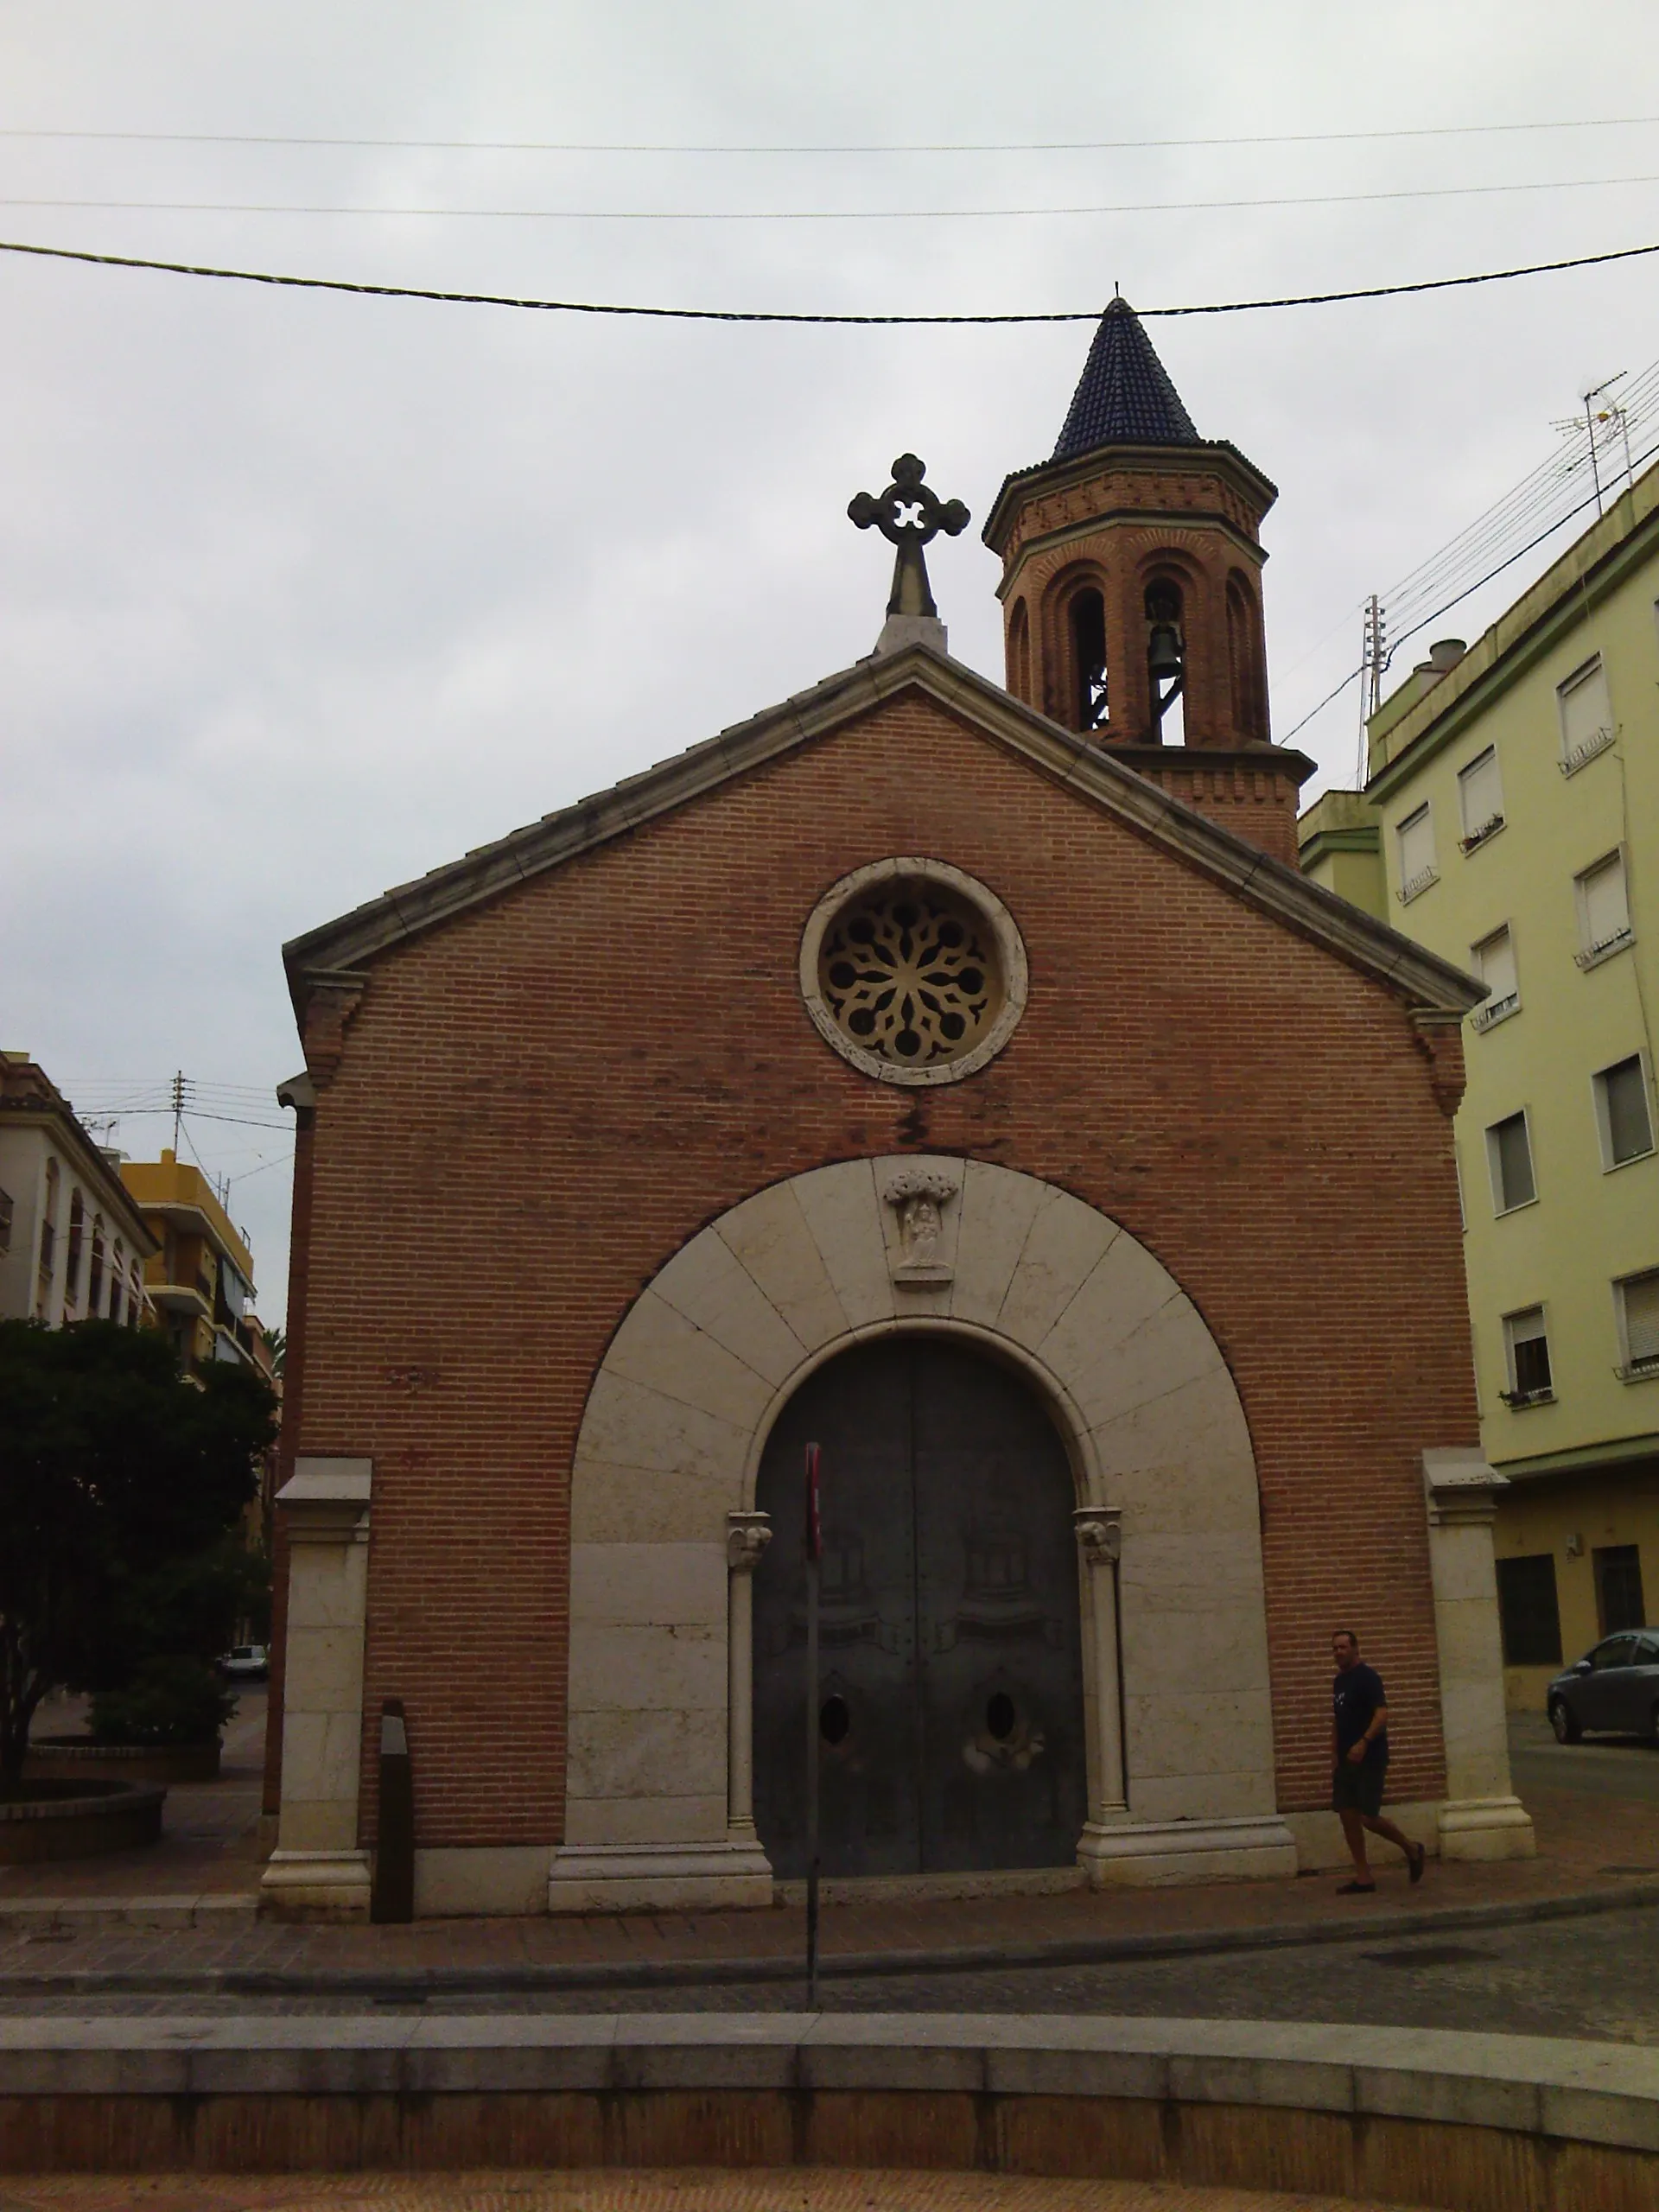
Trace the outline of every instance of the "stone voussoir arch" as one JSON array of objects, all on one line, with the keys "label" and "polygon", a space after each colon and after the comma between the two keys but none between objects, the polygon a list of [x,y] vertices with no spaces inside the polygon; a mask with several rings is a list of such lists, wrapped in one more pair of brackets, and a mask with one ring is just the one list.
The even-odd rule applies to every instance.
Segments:
[{"label": "stone voussoir arch", "polygon": [[[1091,1652],[1090,1822],[1082,1843],[1096,1878],[1202,1878],[1221,1852],[1247,1853],[1227,1872],[1294,1872],[1294,1845],[1276,1818],[1256,1469],[1244,1412],[1225,1360],[1198,1310],[1160,1261],[1122,1226],[1062,1188],[1004,1166],[954,1155],[861,1158],[807,1171],[759,1190],[691,1237],[641,1292],[613,1337],[590,1389],[572,1465],[571,1650],[566,1849],[568,1901],[593,1901],[601,1859],[677,1849],[685,1862],[742,1861],[757,1888],[766,1869],[748,1816],[748,1574],[766,1538],[754,1511],[754,1480],[772,1422],[806,1376],[845,1348],[896,1330],[946,1331],[1024,1372],[1066,1445],[1077,1488],[1085,1584],[1110,1600],[1094,1608],[1095,1634],[1121,1646],[1121,1691],[1115,1653]],[[909,1202],[923,1188],[934,1195],[919,1231]],[[694,1886],[672,1891],[694,1901],[732,1891]]]}]

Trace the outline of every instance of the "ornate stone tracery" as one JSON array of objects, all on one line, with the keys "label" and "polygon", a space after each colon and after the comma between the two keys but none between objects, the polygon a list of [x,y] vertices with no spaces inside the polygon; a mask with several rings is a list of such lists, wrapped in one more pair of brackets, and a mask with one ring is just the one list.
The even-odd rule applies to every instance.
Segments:
[{"label": "ornate stone tracery", "polygon": [[802,944],[801,982],[809,1013],[825,1039],[861,1071],[888,1082],[922,1084],[953,1081],[978,1069],[1001,1047],[1024,1010],[1026,959],[1012,917],[986,887],[944,862],[896,858],[856,871],[827,893],[810,917]]}]

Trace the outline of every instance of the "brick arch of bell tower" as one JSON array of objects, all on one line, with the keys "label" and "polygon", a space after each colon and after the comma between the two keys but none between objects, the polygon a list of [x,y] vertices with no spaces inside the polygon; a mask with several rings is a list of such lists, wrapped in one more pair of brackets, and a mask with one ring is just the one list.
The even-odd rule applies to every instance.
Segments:
[{"label": "brick arch of bell tower", "polygon": [[[1277,488],[1230,443],[1201,439],[1128,303],[1116,299],[1103,317],[1053,458],[1006,479],[982,534],[1001,561],[1007,687],[1020,700],[1294,865],[1296,793],[1314,766],[1304,755],[1270,745],[1262,609],[1261,525]],[[1169,689],[1172,631],[1179,651],[1181,745],[1166,745],[1156,702]],[[1155,645],[1164,673],[1160,683],[1150,665]]]}]

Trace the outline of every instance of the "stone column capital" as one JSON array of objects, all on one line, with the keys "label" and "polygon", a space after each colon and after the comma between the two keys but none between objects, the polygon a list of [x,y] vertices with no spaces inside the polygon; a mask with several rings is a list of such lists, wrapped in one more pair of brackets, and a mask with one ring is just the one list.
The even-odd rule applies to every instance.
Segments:
[{"label": "stone column capital", "polygon": [[729,1570],[737,1574],[751,1574],[757,1568],[772,1535],[768,1516],[762,1512],[733,1512],[727,1516],[727,1555]]},{"label": "stone column capital", "polygon": [[1122,1557],[1122,1510],[1110,1506],[1092,1506],[1076,1509],[1072,1516],[1074,1533],[1084,1560],[1091,1568],[1113,1564]]},{"label": "stone column capital", "polygon": [[1489,1465],[1478,1450],[1467,1448],[1427,1449],[1422,1452],[1426,1497],[1431,1527],[1491,1524],[1498,1496],[1509,1484],[1509,1480]]}]

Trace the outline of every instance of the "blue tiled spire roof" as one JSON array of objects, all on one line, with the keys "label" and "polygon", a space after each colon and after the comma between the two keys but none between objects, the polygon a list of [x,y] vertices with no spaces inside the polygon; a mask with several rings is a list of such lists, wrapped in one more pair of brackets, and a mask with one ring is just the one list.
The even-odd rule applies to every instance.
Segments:
[{"label": "blue tiled spire roof", "polygon": [[1102,317],[1052,459],[1065,460],[1108,444],[1183,445],[1203,442],[1129,302],[1115,296]]}]

